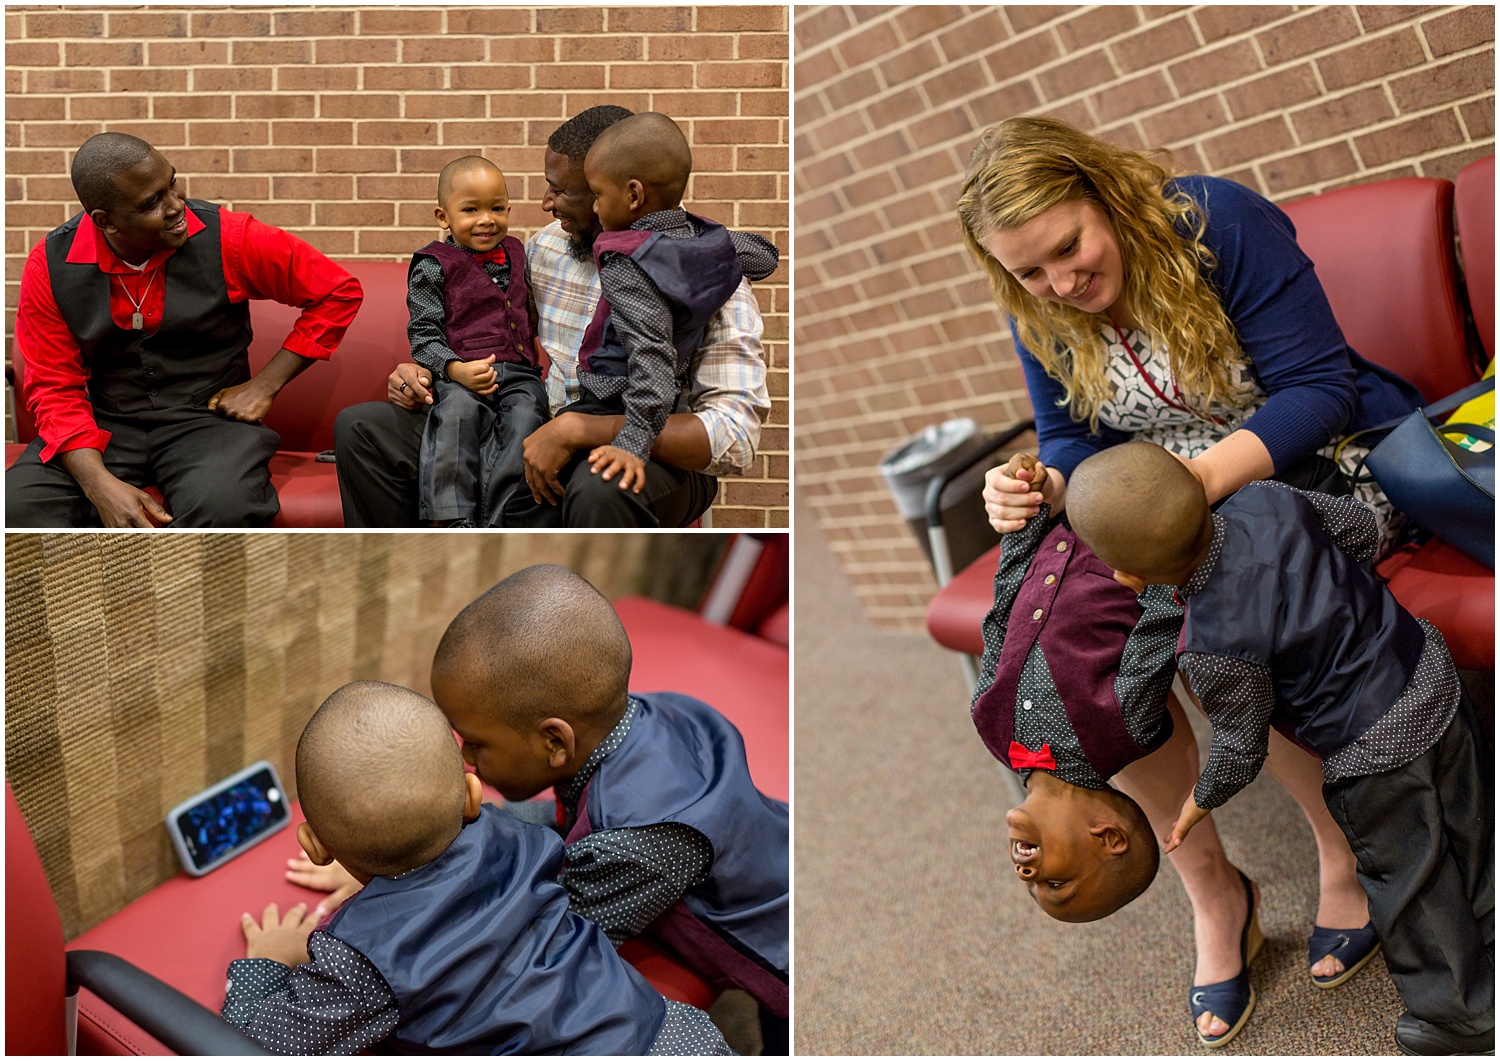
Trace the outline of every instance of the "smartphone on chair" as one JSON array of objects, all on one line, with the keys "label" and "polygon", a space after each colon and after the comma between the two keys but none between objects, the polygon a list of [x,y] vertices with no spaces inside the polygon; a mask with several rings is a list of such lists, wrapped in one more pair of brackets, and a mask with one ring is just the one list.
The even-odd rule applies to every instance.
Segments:
[{"label": "smartphone on chair", "polygon": [[289,803],[274,767],[267,761],[259,761],[174,807],[166,816],[168,832],[185,871],[192,876],[202,876],[287,826],[291,819]]}]

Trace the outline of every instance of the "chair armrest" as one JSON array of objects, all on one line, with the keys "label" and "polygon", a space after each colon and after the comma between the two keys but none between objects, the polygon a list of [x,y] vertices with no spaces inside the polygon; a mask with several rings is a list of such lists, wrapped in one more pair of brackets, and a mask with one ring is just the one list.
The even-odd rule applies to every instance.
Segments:
[{"label": "chair armrest", "polygon": [[947,486],[962,474],[1027,432],[1036,429],[1034,420],[1025,420],[1016,423],[999,434],[976,442],[971,450],[962,454],[956,463],[929,481],[925,497],[926,522],[935,574],[940,587],[951,581],[955,573],[952,569],[951,554],[941,516],[941,496]]},{"label": "chair armrest", "polygon": [[66,952],[69,995],[84,986],[162,1043],[180,1055],[267,1055],[271,1053],[195,1000],[118,956],[100,951],[79,950]]}]

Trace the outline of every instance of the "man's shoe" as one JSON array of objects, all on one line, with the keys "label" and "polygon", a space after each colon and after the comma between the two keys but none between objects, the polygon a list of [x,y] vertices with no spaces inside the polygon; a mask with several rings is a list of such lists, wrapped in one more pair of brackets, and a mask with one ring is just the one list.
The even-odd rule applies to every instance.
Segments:
[{"label": "man's shoe", "polygon": [[1492,1055],[1494,1051],[1494,1029],[1478,1034],[1462,1034],[1451,1032],[1437,1025],[1420,1020],[1408,1012],[1403,1012],[1398,1019],[1395,1031],[1395,1040],[1402,1053],[1409,1055]]}]

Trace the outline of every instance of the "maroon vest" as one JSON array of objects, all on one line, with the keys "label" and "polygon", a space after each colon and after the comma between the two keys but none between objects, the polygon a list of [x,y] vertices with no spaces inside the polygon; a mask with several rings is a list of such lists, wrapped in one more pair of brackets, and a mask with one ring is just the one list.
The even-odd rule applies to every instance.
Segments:
[{"label": "maroon vest", "polygon": [[1130,734],[1121,713],[1114,685],[1126,642],[1142,613],[1135,594],[1114,581],[1112,570],[1089,551],[1065,524],[1059,523],[1043,540],[1029,566],[1012,607],[993,684],[974,704],[973,720],[990,753],[1009,767],[1020,674],[1032,646],[1040,642],[1053,680],[1084,754],[1100,777],[1107,779],[1126,765],[1149,753],[1172,733],[1165,725],[1151,747],[1141,747]]},{"label": "maroon vest", "polygon": [[511,268],[508,290],[497,285],[474,256],[454,244],[434,241],[414,254],[412,266],[425,255],[438,261],[444,276],[445,330],[450,350],[464,361],[482,360],[494,353],[496,361],[537,365],[532,339],[533,331],[527,311],[528,289],[525,276],[524,246],[515,237],[507,235],[501,240]]}]

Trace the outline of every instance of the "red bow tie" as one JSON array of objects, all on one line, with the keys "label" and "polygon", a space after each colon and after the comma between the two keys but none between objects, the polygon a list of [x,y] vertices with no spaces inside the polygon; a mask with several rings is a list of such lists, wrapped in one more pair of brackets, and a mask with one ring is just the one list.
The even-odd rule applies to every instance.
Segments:
[{"label": "red bow tie", "polygon": [[1048,743],[1044,742],[1040,749],[1034,753],[1021,744],[1013,740],[1010,745],[1009,758],[1013,769],[1033,768],[1056,769],[1056,762],[1053,756]]},{"label": "red bow tie", "polygon": [[503,264],[508,260],[503,247],[498,246],[492,250],[475,254],[475,260],[481,264],[491,263],[498,264]]}]

